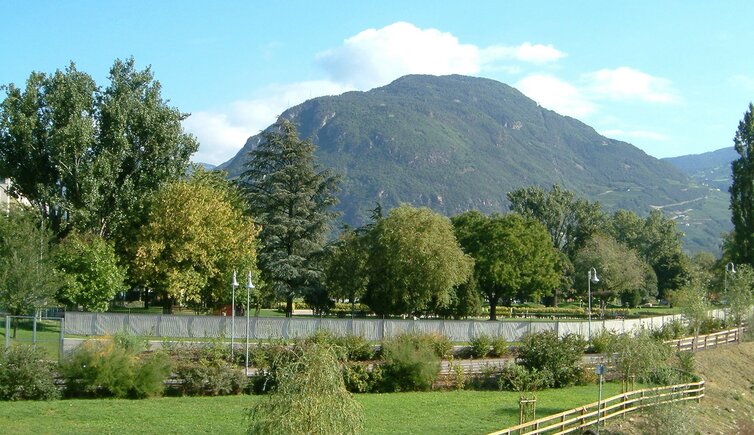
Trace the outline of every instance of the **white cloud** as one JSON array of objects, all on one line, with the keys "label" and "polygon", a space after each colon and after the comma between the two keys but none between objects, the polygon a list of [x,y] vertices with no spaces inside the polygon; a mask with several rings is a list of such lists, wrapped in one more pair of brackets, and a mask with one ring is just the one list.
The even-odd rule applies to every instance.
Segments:
[{"label": "white cloud", "polygon": [[585,116],[593,112],[596,108],[594,104],[585,97],[579,89],[572,85],[555,77],[547,75],[534,74],[526,77],[518,81],[514,86],[529,97],[538,102],[542,106],[555,111],[561,114],[577,117]]},{"label": "white cloud", "polygon": [[488,47],[481,50],[481,57],[484,64],[492,63],[498,60],[515,60],[538,64],[556,61],[566,56],[566,53],[558,50],[551,45],[533,44],[525,42],[518,46],[507,46],[497,45]]},{"label": "white cloud", "polygon": [[408,74],[475,74],[480,70],[479,50],[475,45],[462,44],[452,34],[433,29],[421,29],[410,23],[398,22],[379,29],[367,29],[345,40],[342,46],[319,53],[316,57],[316,61],[336,82],[352,84],[361,90],[385,84],[401,76]]},{"label": "white cloud", "polygon": [[184,128],[199,138],[200,148],[191,160],[219,165],[231,158],[243,145],[248,138],[274,123],[279,115],[288,108],[301,103],[309,99],[325,95],[336,95],[352,89],[340,84],[327,81],[309,81],[283,85],[273,85],[265,88],[259,92],[259,97],[248,100],[240,100],[214,110],[195,112],[183,122]]},{"label": "white cloud", "polygon": [[616,69],[603,69],[584,75],[588,90],[597,97],[615,100],[638,100],[659,103],[672,103],[680,101],[673,89],[670,80],[653,76],[629,67],[620,67]]},{"label": "white cloud", "polygon": [[633,139],[657,141],[666,141],[670,138],[662,133],[644,130],[630,130],[612,129],[602,131],[601,134],[605,136],[629,141]]},{"label": "white cloud", "polygon": [[[509,74],[519,74],[522,64],[540,64],[559,60],[567,55],[552,46],[525,42],[517,46],[496,45],[484,48],[460,42],[455,35],[432,28],[422,29],[408,22],[397,22],[378,29],[371,28],[345,39],[341,45],[316,55],[314,61],[328,75],[329,79],[272,86],[260,90],[256,98],[234,102],[218,108],[196,112],[184,122],[184,127],[199,138],[200,148],[193,160],[216,164],[226,161],[242,146],[247,138],[270,125],[286,109],[307,99],[325,95],[339,94],[349,90],[365,90],[384,85],[406,74],[431,74],[436,75],[457,74],[478,75],[480,71],[495,72],[503,71]],[[578,116],[584,113],[585,106],[583,102],[576,101],[567,106],[572,110],[563,112]],[[566,95],[561,95],[559,107],[566,105]]]}]

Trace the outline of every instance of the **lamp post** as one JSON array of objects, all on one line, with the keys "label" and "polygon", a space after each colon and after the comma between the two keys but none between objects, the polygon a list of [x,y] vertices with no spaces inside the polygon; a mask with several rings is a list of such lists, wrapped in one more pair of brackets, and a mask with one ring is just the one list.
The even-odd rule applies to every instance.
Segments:
[{"label": "lamp post", "polygon": [[727,284],[728,274],[729,272],[733,274],[735,274],[736,273],[735,266],[733,262],[728,262],[725,267],[724,292],[725,290],[726,294],[728,289]]},{"label": "lamp post", "polygon": [[593,283],[597,284],[599,281],[596,270],[593,266],[588,273],[588,340],[591,340],[591,329],[592,307],[591,284]]},{"label": "lamp post", "polygon": [[231,324],[232,322],[231,329],[231,359],[233,362],[234,352],[235,325],[235,291],[238,286],[236,273],[235,269],[233,273],[232,284],[232,307]]},{"label": "lamp post", "polygon": [[254,286],[252,282],[251,272],[249,270],[247,277],[247,283],[246,288],[247,292],[246,305],[246,328],[245,363],[245,372],[248,377],[249,355],[249,320],[250,298],[250,293]]}]

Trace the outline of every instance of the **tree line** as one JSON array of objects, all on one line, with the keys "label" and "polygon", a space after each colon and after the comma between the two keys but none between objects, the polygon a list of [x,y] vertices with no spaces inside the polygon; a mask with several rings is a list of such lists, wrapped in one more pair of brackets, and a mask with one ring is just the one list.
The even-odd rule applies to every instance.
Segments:
[{"label": "tree line", "polygon": [[[705,280],[718,282],[722,263],[750,264],[746,253],[753,234],[740,225],[727,238],[722,260],[708,255],[687,256],[682,249],[682,234],[672,219],[653,209],[646,217],[623,209],[608,215],[598,203],[581,198],[561,186],[529,186],[508,193],[510,212],[487,215],[472,210],[447,218],[433,211],[404,204],[385,213],[377,203],[370,223],[358,228],[342,228],[335,240],[329,240],[337,215],[332,211],[341,182],[337,173],[317,165],[311,141],[299,138],[294,123],[283,119],[262,134],[262,142],[250,153],[246,170],[238,180],[227,180],[224,174],[190,165],[189,158],[198,146],[195,138],[183,131],[180,122],[188,115],[169,105],[149,68],[138,71],[133,59],[114,61],[107,86],[100,88],[88,74],[78,71],[73,63],[55,74],[31,73],[23,90],[10,83],[0,109],[0,176],[11,179],[10,194],[28,201],[32,207],[15,209],[0,220],[0,308],[17,315],[54,301],[95,311],[104,310],[117,293],[135,289],[158,298],[168,312],[175,304],[207,312],[229,303],[231,271],[253,275],[255,304],[285,301],[287,314],[292,315],[294,299],[302,297],[318,311],[325,312],[338,300],[364,304],[377,315],[434,316],[456,318],[479,315],[487,304],[491,320],[497,318],[497,306],[528,301],[555,305],[564,300],[585,300],[592,267],[600,278],[592,286],[592,296],[600,305],[613,302],[631,306],[658,299],[671,299],[678,292]],[[734,179],[731,196],[734,223],[751,217],[751,163],[747,163],[753,135],[751,106],[734,141],[743,158],[733,165]]]}]

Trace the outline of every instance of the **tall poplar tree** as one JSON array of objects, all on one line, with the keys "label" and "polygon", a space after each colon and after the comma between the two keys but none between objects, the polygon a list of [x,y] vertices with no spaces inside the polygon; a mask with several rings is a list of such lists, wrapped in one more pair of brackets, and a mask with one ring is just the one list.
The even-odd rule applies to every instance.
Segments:
[{"label": "tall poplar tree", "polygon": [[734,147],[740,157],[732,163],[732,184],[729,190],[731,196],[730,201],[731,216],[733,225],[733,239],[731,245],[731,258],[737,263],[754,264],[754,106],[750,103],[748,109],[738,127],[734,140]]},{"label": "tall poplar tree", "polygon": [[263,139],[252,152],[241,180],[254,219],[262,228],[259,237],[261,244],[258,254],[258,263],[263,281],[272,287],[275,294],[286,301],[286,316],[292,316],[293,298],[316,286],[321,277],[321,265],[319,259],[331,222],[336,215],[330,208],[337,203],[336,193],[340,179],[331,170],[319,168],[315,163],[315,146],[308,140],[301,140],[295,127],[289,120],[281,120],[271,129],[263,133]]}]

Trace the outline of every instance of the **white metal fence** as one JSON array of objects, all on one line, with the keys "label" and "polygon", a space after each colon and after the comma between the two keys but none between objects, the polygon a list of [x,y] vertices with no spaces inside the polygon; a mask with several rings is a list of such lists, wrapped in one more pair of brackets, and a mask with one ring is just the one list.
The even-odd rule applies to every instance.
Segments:
[{"label": "white metal fence", "polygon": [[[589,329],[594,336],[607,329],[619,333],[640,329],[658,329],[668,322],[681,319],[680,315],[636,319],[592,320],[590,329],[588,321],[529,321],[436,320],[364,319],[302,318],[252,317],[248,324],[249,336],[257,340],[299,338],[309,336],[320,330],[326,330],[335,335],[358,335],[370,340],[378,341],[408,332],[441,334],[456,342],[467,342],[482,334],[494,337],[502,336],[509,341],[518,341],[525,333],[554,330],[561,336],[571,333],[587,338]],[[233,328],[232,317],[98,313],[66,312],[65,317],[65,334],[92,336],[110,335],[122,332],[142,336],[192,338],[240,337],[246,335],[246,318],[237,317]],[[716,310],[711,313],[716,317],[724,318],[723,310]]]}]

